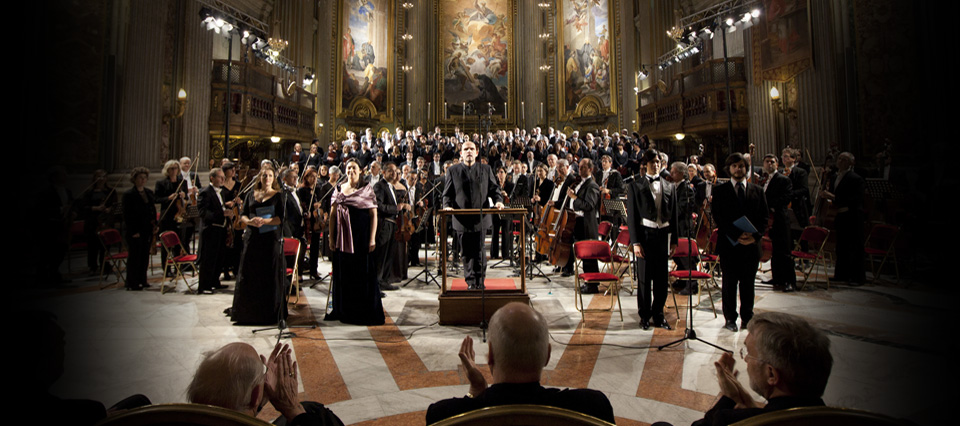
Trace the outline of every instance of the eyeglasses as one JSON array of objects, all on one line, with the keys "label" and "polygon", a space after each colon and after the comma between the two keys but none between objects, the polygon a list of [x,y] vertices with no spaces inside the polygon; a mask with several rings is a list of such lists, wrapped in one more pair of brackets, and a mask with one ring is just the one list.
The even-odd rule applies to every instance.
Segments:
[{"label": "eyeglasses", "polygon": [[752,355],[747,354],[745,350],[745,348],[741,347],[739,351],[739,354],[742,360],[746,361],[746,357],[751,357],[763,363],[766,363],[766,361],[762,359]]}]

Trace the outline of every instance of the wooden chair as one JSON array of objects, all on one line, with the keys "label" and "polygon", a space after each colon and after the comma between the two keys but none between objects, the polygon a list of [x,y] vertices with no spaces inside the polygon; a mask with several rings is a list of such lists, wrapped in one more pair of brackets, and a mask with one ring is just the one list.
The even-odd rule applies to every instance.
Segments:
[{"label": "wooden chair", "polygon": [[827,426],[905,426],[913,424],[908,422],[883,415],[860,410],[832,407],[818,406],[816,407],[800,407],[770,412],[758,415],[732,424],[731,426],[804,426],[808,425]]},{"label": "wooden chair", "polygon": [[[576,309],[580,311],[583,320],[585,312],[596,312],[613,311],[616,305],[623,321],[622,308],[619,296],[619,286],[622,279],[614,274],[607,272],[590,272],[584,273],[580,272],[583,260],[593,260],[606,263],[604,270],[610,265],[611,261],[610,245],[603,241],[587,240],[574,243],[573,252],[575,259],[574,270],[578,271],[574,284]],[[607,283],[611,299],[609,308],[599,309],[587,309],[583,303],[583,298],[580,288],[581,283]]]},{"label": "wooden chair", "polygon": [[126,270],[126,261],[128,257],[128,252],[123,250],[122,238],[120,232],[113,228],[108,228],[97,232],[100,243],[104,248],[103,260],[102,260],[98,285],[101,290],[109,286],[103,286],[104,276],[104,270],[109,264],[117,278],[116,284],[122,283],[124,280],[121,272]]},{"label": "wooden chair", "polygon": [[[169,281],[175,282],[181,278],[187,286],[188,290],[192,290],[196,294],[196,289],[191,288],[189,283],[183,273],[183,269],[180,265],[191,265],[195,277],[197,268],[196,262],[198,257],[196,254],[187,254],[175,255],[173,251],[175,247],[180,247],[180,253],[187,253],[182,245],[176,232],[172,231],[166,231],[160,234],[159,238],[162,248],[167,252],[167,264],[163,266],[164,276],[169,266],[173,266],[177,274]],[[160,291],[163,295],[166,282],[165,276],[161,281]]]},{"label": "wooden chair", "polygon": [[269,426],[270,424],[254,417],[249,416],[236,411],[214,406],[199,404],[174,403],[166,404],[151,405],[122,412],[106,418],[97,424],[100,426]]},{"label": "wooden chair", "polygon": [[498,425],[510,426],[527,425],[577,426],[608,426],[612,424],[603,420],[578,412],[562,408],[541,405],[525,404],[516,404],[487,407],[467,412],[433,423],[434,426],[475,426]]}]

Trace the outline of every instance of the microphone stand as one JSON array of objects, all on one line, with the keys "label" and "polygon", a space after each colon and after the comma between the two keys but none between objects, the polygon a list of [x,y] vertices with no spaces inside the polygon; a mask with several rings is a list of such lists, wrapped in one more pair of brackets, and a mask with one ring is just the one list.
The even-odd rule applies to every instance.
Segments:
[{"label": "microphone stand", "polygon": [[[721,347],[713,343],[704,340],[698,337],[694,328],[694,306],[692,305],[693,295],[693,291],[688,291],[688,304],[687,311],[689,315],[684,332],[684,336],[681,338],[663,345],[658,346],[658,351],[662,350],[688,340],[695,340],[708,345],[725,352],[732,353],[732,351]],[[691,237],[687,235],[687,277],[688,281],[693,281],[692,276],[693,268],[697,266],[693,261],[693,256],[692,249],[693,241]],[[695,205],[693,199],[695,192],[687,191],[684,196],[683,205]],[[680,230],[680,210],[678,202],[674,212],[674,219],[678,227],[678,233]],[[688,226],[686,230],[688,234],[692,226]],[[680,184],[685,184],[685,178]],[[699,262],[699,255],[696,261]]]}]

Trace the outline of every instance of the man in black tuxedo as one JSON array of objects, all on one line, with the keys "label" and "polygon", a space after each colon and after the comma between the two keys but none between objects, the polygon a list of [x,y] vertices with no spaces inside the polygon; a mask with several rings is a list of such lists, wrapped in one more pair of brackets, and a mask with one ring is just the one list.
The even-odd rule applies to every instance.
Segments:
[{"label": "man in black tuxedo", "polygon": [[[595,167],[593,161],[589,159],[582,159],[578,167],[580,179],[579,183],[567,185],[566,193],[568,201],[564,208],[572,210],[576,217],[573,232],[574,242],[586,240],[595,240],[599,239],[598,228],[598,210],[600,194],[600,187],[593,178],[593,174]],[[599,272],[597,260],[584,260],[582,264],[584,273]],[[563,269],[562,276],[571,276],[573,272],[574,256],[570,255],[567,264]],[[598,293],[597,283],[585,284],[580,288],[582,293]]]},{"label": "man in black tuxedo", "polygon": [[[461,163],[453,165],[447,170],[442,201],[444,210],[463,209],[474,209],[495,207],[499,210],[503,208],[502,197],[494,174],[490,167],[477,161],[477,145],[471,141],[466,141],[461,146]],[[486,257],[484,253],[484,235],[491,226],[492,221],[489,214],[481,215],[454,215],[452,222],[457,235],[464,264],[465,281],[470,289],[479,289],[483,286],[486,267]]]},{"label": "man in black tuxedo", "polygon": [[669,257],[676,248],[678,240],[677,231],[674,215],[677,203],[675,186],[660,176],[661,158],[658,152],[649,148],[641,157],[640,161],[645,174],[627,186],[627,200],[630,240],[635,255],[642,267],[638,268],[639,279],[641,286],[637,293],[641,329],[648,330],[651,325],[669,330],[671,327],[664,317],[663,309],[667,295],[667,264]]},{"label": "man in black tuxedo", "polygon": [[544,317],[527,304],[514,302],[499,308],[491,318],[488,346],[488,363],[494,383],[490,387],[475,363],[475,352],[472,338],[468,336],[462,341],[459,357],[470,382],[469,392],[465,397],[445,399],[429,405],[426,415],[426,423],[431,424],[462,413],[486,407],[516,404],[536,404],[568,409],[592,416],[611,423],[615,422],[612,406],[606,396],[599,391],[588,389],[568,389],[546,388],[540,385],[543,368],[549,360],[551,349],[548,329]]},{"label": "man in black tuxedo", "polygon": [[772,279],[765,283],[773,285],[775,290],[781,290],[785,292],[792,292],[796,283],[796,275],[794,269],[794,263],[790,253],[792,248],[792,239],[790,235],[790,226],[787,211],[787,207],[790,202],[792,190],[792,184],[790,179],[779,172],[776,155],[766,154],[763,159],[764,183],[763,187],[767,206],[774,220],[768,233],[772,243],[772,254],[771,261]]},{"label": "man in black tuxedo", "polygon": [[[760,242],[766,228],[768,212],[762,188],[747,181],[747,172],[748,164],[741,153],[733,153],[726,159],[725,166],[731,178],[729,182],[713,188],[712,213],[718,228],[717,250],[722,270],[722,289],[723,313],[726,321],[725,328],[731,331],[737,331],[737,291],[739,287],[741,305],[740,309],[741,327],[746,327],[752,317],[755,291],[754,286],[761,249]],[[756,233],[748,233],[734,225],[737,220],[744,217],[749,220],[756,229]]]},{"label": "man in black tuxedo", "polygon": [[295,143],[293,152],[288,156],[288,160],[285,166],[290,166],[293,164],[297,164],[299,170],[304,170],[307,164],[308,158],[308,154],[302,150],[302,145],[299,143]]},{"label": "man in black tuxedo", "polygon": [[835,231],[837,235],[836,253],[837,259],[833,280],[847,282],[851,285],[857,286],[863,284],[865,280],[864,260],[863,201],[865,186],[865,180],[854,171],[855,158],[850,152],[843,152],[838,156],[837,163],[838,172],[835,179],[829,183],[829,189],[823,193],[827,199],[833,200],[837,213],[835,220]]},{"label": "man in black tuxedo", "polygon": [[389,283],[390,272],[397,249],[397,242],[394,236],[397,229],[396,218],[401,209],[411,209],[410,205],[402,199],[397,199],[392,185],[399,180],[396,164],[389,162],[383,167],[383,177],[374,185],[373,189],[377,199],[377,212],[378,222],[376,240],[375,261],[379,268],[377,275],[379,284],[381,290],[398,290],[397,286]]},{"label": "man in black tuxedo", "polygon": [[219,280],[226,251],[226,240],[227,232],[233,232],[227,227],[231,223],[226,219],[233,216],[233,211],[224,209],[221,191],[225,176],[220,168],[213,168],[209,175],[210,184],[198,194],[198,208],[202,222],[202,228],[200,236],[200,257],[202,261],[200,266],[198,290],[201,294],[210,294],[215,290],[227,288]]}]

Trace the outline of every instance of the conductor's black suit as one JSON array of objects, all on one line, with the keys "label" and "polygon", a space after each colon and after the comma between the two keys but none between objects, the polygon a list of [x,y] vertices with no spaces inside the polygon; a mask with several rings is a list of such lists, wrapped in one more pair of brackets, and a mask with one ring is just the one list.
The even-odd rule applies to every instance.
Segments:
[{"label": "conductor's black suit", "polygon": [[[478,162],[470,166],[460,163],[452,166],[447,170],[442,201],[443,208],[466,209],[492,208],[497,203],[503,200],[494,174],[489,166]],[[483,284],[483,280],[486,268],[486,258],[483,253],[485,232],[492,226],[490,214],[479,215],[454,215],[452,220],[454,229],[460,242],[461,253],[464,263],[465,280],[470,288],[480,288]]]}]

